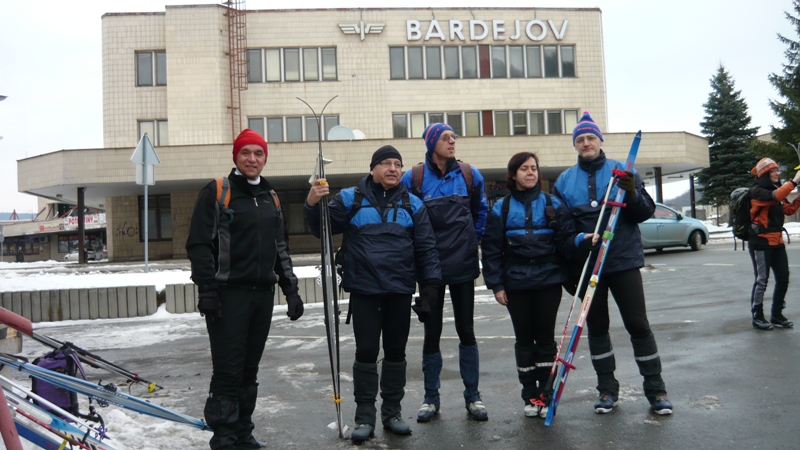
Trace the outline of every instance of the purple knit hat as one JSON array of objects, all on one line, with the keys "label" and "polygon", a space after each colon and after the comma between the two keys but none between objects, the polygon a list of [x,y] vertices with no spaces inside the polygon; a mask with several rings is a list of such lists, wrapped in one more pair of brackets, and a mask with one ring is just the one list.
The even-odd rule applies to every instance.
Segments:
[{"label": "purple knit hat", "polygon": [[422,136],[425,141],[427,149],[427,154],[431,154],[435,147],[437,142],[441,136],[442,133],[447,130],[454,131],[452,127],[444,123],[430,123],[426,128]]},{"label": "purple knit hat", "polygon": [[604,141],[602,133],[597,125],[591,117],[588,111],[584,111],[582,116],[579,121],[576,125],[573,132],[572,138],[574,144],[577,137],[582,134],[590,133],[595,135],[602,141]]}]

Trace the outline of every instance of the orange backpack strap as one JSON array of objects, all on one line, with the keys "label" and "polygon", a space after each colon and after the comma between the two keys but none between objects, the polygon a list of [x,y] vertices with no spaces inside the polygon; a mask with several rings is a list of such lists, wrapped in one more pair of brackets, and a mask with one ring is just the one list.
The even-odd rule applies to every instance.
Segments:
[{"label": "orange backpack strap", "polygon": [[411,187],[411,192],[416,196],[422,199],[422,185],[424,174],[424,163],[420,163],[412,168]]},{"label": "orange backpack strap", "polygon": [[227,178],[220,177],[215,179],[216,185],[216,200],[221,208],[227,208],[230,203],[231,197],[231,193],[228,182]]},{"label": "orange backpack strap", "polygon": [[473,182],[473,174],[471,166],[469,163],[458,161],[459,166],[461,169],[462,174],[465,180],[468,192],[471,197],[474,189]]},{"label": "orange backpack strap", "polygon": [[280,208],[280,202],[279,198],[277,194],[274,190],[270,190],[270,193],[273,199],[276,210],[279,210]]}]

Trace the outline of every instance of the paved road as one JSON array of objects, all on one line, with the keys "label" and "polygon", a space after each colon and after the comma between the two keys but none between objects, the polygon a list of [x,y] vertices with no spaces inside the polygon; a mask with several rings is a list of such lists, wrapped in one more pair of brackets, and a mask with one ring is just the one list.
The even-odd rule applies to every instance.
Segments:
[{"label": "paved road", "polygon": [[[642,270],[651,325],[657,337],[667,387],[676,412],[672,417],[650,414],[629,342],[616,309],[612,308],[612,338],[617,356],[617,376],[621,384],[621,401],[613,413],[602,416],[593,413],[595,379],[583,338],[575,361],[579,369],[571,374],[553,427],[523,416],[513,355],[513,332],[506,310],[495,303],[489,291],[479,291],[475,315],[481,355],[481,390],[491,418],[486,423],[468,421],[463,405],[457,359],[457,340],[452,321],[452,311],[447,307],[443,342],[442,409],[440,416],[428,425],[413,422],[422,398],[421,352],[423,328],[414,320],[407,355],[410,362],[404,416],[412,423],[412,436],[395,437],[380,431],[361,448],[512,449],[535,448],[582,449],[700,448],[798,448],[800,407],[798,383],[800,339],[796,330],[756,331],[750,324],[749,309],[752,269],[747,252],[734,252],[731,243],[706,245],[701,251],[673,250],[646,254],[646,267]],[[299,322],[289,322],[278,309],[260,371],[261,389],[255,420],[261,437],[267,437],[272,448],[319,449],[352,447],[328,428],[334,417],[330,393],[330,377],[321,307],[310,307]],[[98,353],[168,385],[172,394],[157,401],[200,418],[210,372],[205,328],[196,314],[167,322],[152,321],[101,323],[36,330],[59,339],[81,342],[81,336],[106,336],[110,347]],[[342,381],[344,421],[352,426],[354,409],[350,372],[354,351],[351,326],[342,325]],[[797,276],[789,290],[787,316],[800,320]],[[800,268],[800,245],[790,245],[789,254],[792,272]],[[571,299],[563,298],[557,328],[562,328]],[[125,342],[123,337],[136,334],[135,342]]]}]

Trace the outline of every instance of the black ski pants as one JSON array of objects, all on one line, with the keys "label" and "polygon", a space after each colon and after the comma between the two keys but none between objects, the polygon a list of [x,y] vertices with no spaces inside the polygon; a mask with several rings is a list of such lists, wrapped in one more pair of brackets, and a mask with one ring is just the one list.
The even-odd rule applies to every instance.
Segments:
[{"label": "black ski pants", "polygon": [[256,290],[220,285],[219,294],[222,310],[222,317],[213,318],[205,316],[209,336],[213,370],[210,386],[210,393],[214,396],[238,397],[240,388],[256,384],[259,365],[270,329],[274,304],[274,287],[264,290]]},{"label": "black ski pants", "polygon": [[754,281],[751,296],[751,312],[755,312],[757,309],[762,310],[763,301],[769,279],[770,268],[774,274],[775,282],[772,301],[773,308],[773,312],[780,312],[784,305],[785,297],[789,283],[789,266],[787,254],[784,246],[755,250],[749,245],[749,252],[753,264],[754,276]]},{"label": "black ski pants", "polygon": [[[608,303],[609,291],[611,292],[617,305],[625,327],[632,338],[642,339],[648,337],[651,332],[646,312],[645,299],[642,280],[640,270],[636,268],[612,273],[602,273],[594,294],[593,300],[586,319],[589,336],[603,336],[609,333],[610,321]],[[582,299],[589,283],[585,283],[579,294]],[[591,275],[587,272],[587,281]]]},{"label": "black ski pants", "polygon": [[[449,285],[450,294],[453,310],[456,330],[460,343],[465,346],[474,346],[476,342],[474,331],[474,280],[462,283]],[[428,354],[440,353],[440,341],[443,325],[443,310],[446,286],[440,286],[436,303],[431,305],[431,314],[424,324],[424,338],[423,353]]]},{"label": "black ski pants", "polygon": [[353,329],[355,338],[356,346],[355,358],[356,362],[367,364],[376,364],[381,346],[381,335],[383,335],[383,343],[384,357],[385,361],[401,363],[405,361],[405,353],[410,327],[411,303],[411,294],[403,294],[361,295],[353,293],[350,298],[349,305],[352,312]]},{"label": "black ski pants", "polygon": [[505,290],[508,302],[507,308],[511,319],[517,344],[529,348],[537,348],[537,354],[546,353],[550,361],[554,360],[556,347],[554,336],[557,314],[560,303],[562,289],[560,284],[541,289],[525,290]]}]

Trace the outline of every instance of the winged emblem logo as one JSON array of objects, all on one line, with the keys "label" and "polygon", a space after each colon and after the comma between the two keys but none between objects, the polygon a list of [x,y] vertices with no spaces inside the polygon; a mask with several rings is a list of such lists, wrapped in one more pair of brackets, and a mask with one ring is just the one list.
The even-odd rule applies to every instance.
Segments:
[{"label": "winged emblem logo", "polygon": [[342,30],[343,34],[355,34],[359,35],[362,42],[367,34],[379,34],[383,31],[385,24],[381,23],[365,24],[362,20],[358,23],[339,24],[340,29]]}]

